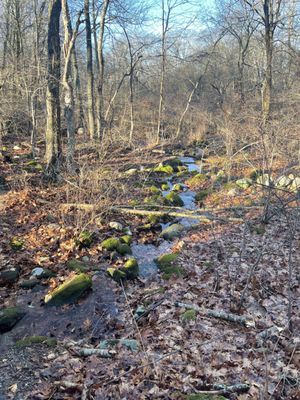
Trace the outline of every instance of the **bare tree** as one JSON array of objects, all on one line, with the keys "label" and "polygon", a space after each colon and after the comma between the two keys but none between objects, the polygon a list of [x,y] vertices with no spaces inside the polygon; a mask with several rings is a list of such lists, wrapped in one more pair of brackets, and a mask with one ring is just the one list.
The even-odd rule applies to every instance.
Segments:
[{"label": "bare tree", "polygon": [[95,135],[95,119],[94,114],[95,110],[94,103],[94,84],[93,63],[93,59],[92,36],[90,15],[90,0],[85,0],[84,7],[85,14],[86,32],[86,59],[87,81],[87,103],[88,123],[89,135],[91,140],[93,140]]}]

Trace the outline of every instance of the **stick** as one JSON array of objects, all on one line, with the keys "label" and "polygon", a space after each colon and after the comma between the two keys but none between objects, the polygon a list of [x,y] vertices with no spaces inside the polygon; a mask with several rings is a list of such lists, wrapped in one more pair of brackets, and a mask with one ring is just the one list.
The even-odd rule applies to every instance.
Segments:
[{"label": "stick", "polygon": [[79,354],[82,356],[87,357],[93,355],[95,355],[102,358],[111,358],[112,356],[112,352],[107,350],[98,349],[86,348],[83,348],[79,349]]},{"label": "stick", "polygon": [[187,304],[179,302],[175,302],[175,306],[193,310],[204,313],[205,316],[211,317],[219,319],[222,319],[229,322],[232,322],[240,324],[248,328],[255,326],[254,322],[251,318],[237,315],[236,314],[228,313],[225,312],[220,310],[205,310],[200,308],[199,306],[191,304]]},{"label": "stick", "polygon": [[241,384],[230,385],[230,386],[214,384],[212,387],[213,390],[209,391],[210,390],[204,391],[197,391],[197,394],[219,395],[226,395],[234,393],[245,393],[249,391],[250,387],[248,384],[244,384],[240,383]]}]

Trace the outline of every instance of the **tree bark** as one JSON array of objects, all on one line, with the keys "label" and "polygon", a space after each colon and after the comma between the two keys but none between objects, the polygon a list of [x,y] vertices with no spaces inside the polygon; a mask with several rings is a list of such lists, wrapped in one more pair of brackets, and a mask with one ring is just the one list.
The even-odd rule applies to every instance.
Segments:
[{"label": "tree bark", "polygon": [[85,0],[84,6],[86,27],[86,45],[87,57],[86,61],[87,77],[87,97],[88,119],[88,124],[89,136],[92,141],[95,136],[95,118],[94,111],[95,113],[94,100],[94,85],[93,64],[93,60],[92,37],[91,31],[90,10],[90,4],[89,0]]},{"label": "tree bark", "polygon": [[46,174],[55,179],[59,171],[59,165],[62,153],[61,148],[61,131],[60,108],[60,90],[59,86],[60,78],[60,50],[61,52],[59,30],[60,24],[61,4],[61,0],[50,0],[49,4],[48,23],[48,38],[47,42],[48,64],[48,80],[46,98],[47,118],[46,141],[46,152],[45,156],[46,162]]},{"label": "tree bark", "polygon": [[98,111],[97,120],[97,134],[98,138],[102,142],[103,138],[103,134],[105,122],[104,113],[103,85],[104,81],[104,59],[103,48],[104,40],[105,20],[110,0],[104,0],[102,6],[100,18],[100,29],[98,41],[98,46],[99,68],[98,86],[97,101],[97,113]]}]

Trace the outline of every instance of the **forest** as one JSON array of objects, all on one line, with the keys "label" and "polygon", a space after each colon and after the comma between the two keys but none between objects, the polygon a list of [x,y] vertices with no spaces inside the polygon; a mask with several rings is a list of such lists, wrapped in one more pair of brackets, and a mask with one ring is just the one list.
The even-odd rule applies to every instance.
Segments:
[{"label": "forest", "polygon": [[300,399],[300,97],[300,3],[292,0],[0,0],[0,400],[141,400],[146,399],[185,400],[296,400]]}]

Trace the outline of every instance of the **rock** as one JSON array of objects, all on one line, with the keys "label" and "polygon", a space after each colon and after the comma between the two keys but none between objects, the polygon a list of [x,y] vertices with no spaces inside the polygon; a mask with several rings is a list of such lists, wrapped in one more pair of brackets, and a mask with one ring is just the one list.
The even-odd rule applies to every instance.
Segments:
[{"label": "rock", "polygon": [[191,188],[196,189],[201,187],[207,180],[207,176],[204,174],[197,173],[197,174],[193,176],[185,181],[185,184]]},{"label": "rock", "polygon": [[161,186],[161,188],[164,192],[165,191],[169,190],[169,184],[165,183],[164,182]]},{"label": "rock", "polygon": [[105,350],[118,345],[118,346],[122,346],[132,351],[138,351],[140,346],[138,341],[133,339],[108,339],[106,340],[102,340],[97,347],[100,349]]},{"label": "rock", "polygon": [[168,175],[172,175],[174,172],[174,170],[172,166],[168,165],[160,165],[154,168],[154,172]]},{"label": "rock", "polygon": [[292,182],[289,187],[290,187],[290,189],[296,192],[299,190],[300,190],[300,177],[295,177],[293,181]]},{"label": "rock", "polygon": [[86,291],[92,287],[92,281],[91,277],[86,274],[82,273],[72,277],[56,288],[51,292],[46,295],[44,300],[47,305],[54,306],[59,306],[68,303],[73,303],[83,295]]},{"label": "rock", "polygon": [[137,260],[133,258],[131,258],[125,263],[121,270],[126,273],[126,278],[130,279],[134,279],[138,277],[139,273],[139,268]]},{"label": "rock", "polygon": [[128,254],[132,254],[132,251],[129,245],[124,243],[119,243],[118,248],[117,246],[117,251],[119,254],[123,256]]},{"label": "rock", "polygon": [[90,269],[88,265],[84,262],[76,259],[70,259],[66,264],[67,268],[73,271],[78,272],[86,272]]},{"label": "rock", "polygon": [[258,176],[258,177],[256,181],[259,185],[268,186],[272,186],[273,184],[271,177],[267,174],[265,174]]},{"label": "rock", "polygon": [[20,272],[20,268],[18,267],[11,267],[1,272],[0,273],[0,286],[9,285],[14,283],[18,280]]},{"label": "rock", "polygon": [[177,265],[178,253],[167,253],[169,254],[164,254],[157,258],[155,261],[158,266],[159,269],[162,274],[162,278],[166,280],[169,280],[172,276],[176,276],[179,277],[184,275],[184,271],[181,267]]},{"label": "rock", "polygon": [[294,181],[291,179],[287,176],[279,176],[275,181],[275,187],[280,188],[286,188]]},{"label": "rock", "polygon": [[112,268],[108,268],[107,271],[108,275],[114,279],[114,280],[119,281],[126,278],[126,276],[125,272],[124,272],[119,269],[111,267]]},{"label": "rock", "polygon": [[37,278],[40,279],[47,279],[56,275],[51,271],[48,269],[43,268],[39,267],[38,267],[34,269],[33,269],[31,273],[32,276]]},{"label": "rock", "polygon": [[134,318],[137,319],[143,315],[146,311],[146,309],[143,305],[139,305],[136,310],[134,314]]},{"label": "rock", "polygon": [[125,227],[123,231],[123,232],[125,235],[129,235],[132,236],[132,232],[130,228],[129,227]]},{"label": "rock", "polygon": [[179,192],[184,190],[185,189],[185,185],[181,183],[178,183],[174,185],[173,184],[172,191],[176,191],[174,192],[178,191]]},{"label": "rock", "polygon": [[165,196],[165,198],[168,202],[171,205],[177,207],[183,207],[184,205],[184,203],[180,196],[176,193],[176,192],[172,191],[170,193]]},{"label": "rock", "polygon": [[5,308],[0,310],[0,333],[4,333],[9,331],[23,318],[25,314],[22,310],[17,307],[12,307],[8,308]]},{"label": "rock", "polygon": [[123,229],[123,225],[120,223],[115,221],[111,221],[110,223],[109,221],[109,227],[118,231],[122,231]]},{"label": "rock", "polygon": [[153,194],[161,194],[161,193],[160,189],[153,185],[149,187],[149,191]]},{"label": "rock", "polygon": [[23,289],[30,289],[34,288],[38,283],[39,285],[39,280],[37,279],[27,279],[29,280],[25,280],[20,283],[20,287]]},{"label": "rock", "polygon": [[88,263],[90,260],[91,259],[87,256],[83,256],[82,259],[83,262]]},{"label": "rock", "polygon": [[120,244],[120,240],[116,238],[109,238],[105,240],[101,243],[102,248],[109,251],[117,250],[117,249]]},{"label": "rock", "polygon": [[164,254],[158,257],[155,261],[159,268],[162,268],[170,266],[178,259],[178,254],[176,253],[167,253],[169,254]]},{"label": "rock", "polygon": [[22,249],[24,245],[24,242],[21,240],[17,238],[12,238],[10,241],[10,245],[13,250],[17,251]]},{"label": "rock", "polygon": [[92,233],[88,231],[82,231],[79,236],[76,240],[76,244],[80,247],[90,247],[93,241],[93,233]]},{"label": "rock", "polygon": [[124,174],[128,176],[132,176],[138,173],[138,170],[134,168],[132,168],[126,171],[125,172]]},{"label": "rock", "polygon": [[180,235],[184,230],[184,226],[181,224],[178,223],[176,224],[171,225],[163,230],[160,235],[162,237],[166,240],[172,240],[180,236]]},{"label": "rock", "polygon": [[248,178],[241,178],[243,179],[239,179],[235,182],[238,187],[242,189],[248,189],[252,184],[252,180]]},{"label": "rock", "polygon": [[121,243],[126,243],[124,244],[130,245],[132,242],[132,236],[130,235],[125,235],[120,238]]},{"label": "rock", "polygon": [[144,203],[151,205],[165,205],[166,203],[166,199],[160,194],[156,194],[145,198],[144,201]]}]

